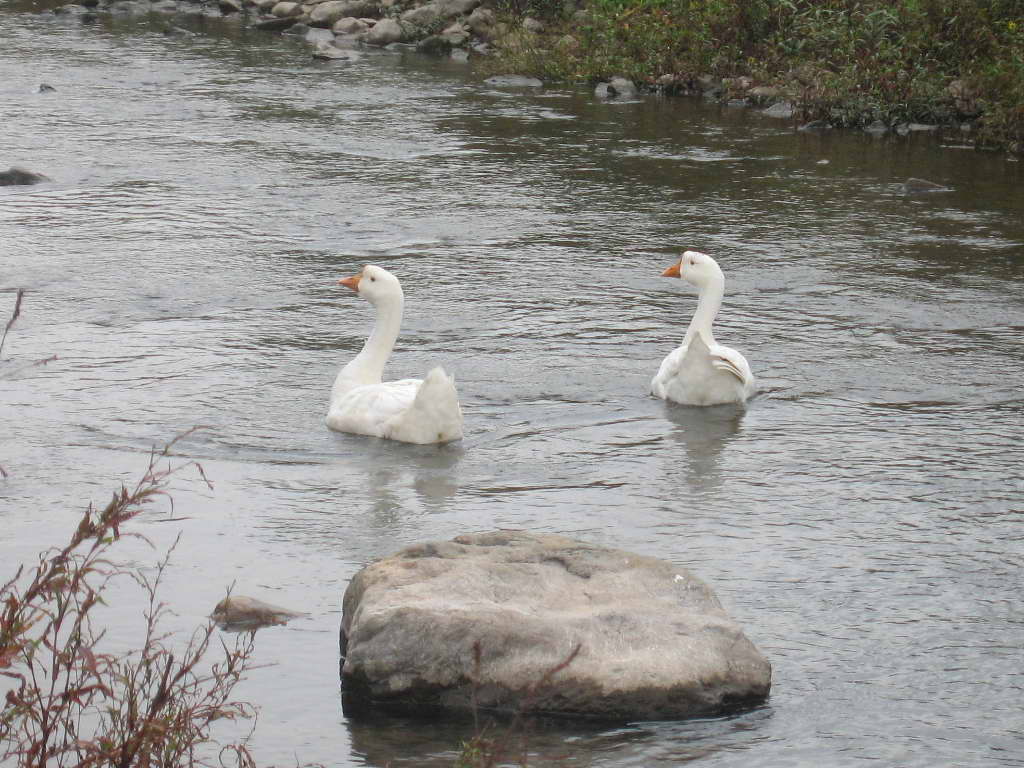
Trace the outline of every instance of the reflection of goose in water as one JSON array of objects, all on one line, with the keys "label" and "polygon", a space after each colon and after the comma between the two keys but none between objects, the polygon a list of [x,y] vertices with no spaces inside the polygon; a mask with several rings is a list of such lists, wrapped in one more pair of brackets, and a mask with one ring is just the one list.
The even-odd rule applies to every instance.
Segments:
[{"label": "reflection of goose in water", "polygon": [[713,337],[712,324],[720,308],[724,292],[724,275],[715,260],[699,251],[685,251],[677,264],[665,270],[662,276],[682,278],[699,289],[698,305],[681,345],[664,359],[651,385],[652,393],[661,398],[686,405],[708,406],[729,403],[743,403],[755,390],[755,381],[747,361],[738,351],[717,343]]},{"label": "reflection of goose in water", "polygon": [[719,464],[721,453],[729,442],[738,434],[745,411],[740,404],[728,404],[709,408],[666,408],[666,418],[675,425],[670,437],[684,444],[687,460],[685,464],[685,479],[691,491],[710,490],[720,485]]},{"label": "reflection of goose in water", "polygon": [[376,436],[409,443],[442,443],[460,439],[463,435],[462,415],[453,379],[439,367],[432,369],[424,380],[408,379],[390,382],[382,382],[383,370],[392,352],[401,324],[404,301],[401,285],[395,276],[380,267],[367,265],[360,274],[338,281],[372,303],[376,309],[376,321],[372,332],[360,353],[340,371],[332,388],[329,412],[326,418],[327,426],[337,431]]}]

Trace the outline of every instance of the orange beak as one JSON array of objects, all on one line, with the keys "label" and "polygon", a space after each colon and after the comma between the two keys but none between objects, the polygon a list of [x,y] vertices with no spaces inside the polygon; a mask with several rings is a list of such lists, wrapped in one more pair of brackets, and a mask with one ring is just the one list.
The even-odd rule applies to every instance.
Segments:
[{"label": "orange beak", "polygon": [[664,270],[661,276],[664,277],[669,277],[680,278],[681,276],[680,271],[681,261],[680,261]]},{"label": "orange beak", "polygon": [[355,275],[350,277],[344,278],[339,280],[337,284],[345,286],[358,293],[360,280],[361,280],[361,275]]}]

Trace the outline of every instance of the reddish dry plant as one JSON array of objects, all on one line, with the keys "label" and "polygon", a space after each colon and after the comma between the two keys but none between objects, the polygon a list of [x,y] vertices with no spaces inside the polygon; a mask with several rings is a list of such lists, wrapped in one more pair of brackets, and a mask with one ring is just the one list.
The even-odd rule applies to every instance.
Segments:
[{"label": "reddish dry plant", "polygon": [[482,651],[480,642],[476,641],[473,646],[474,673],[471,704],[474,720],[475,735],[468,741],[464,742],[455,764],[455,768],[496,768],[500,766],[513,765],[526,768],[528,761],[528,745],[530,730],[526,717],[541,691],[548,687],[555,676],[573,663],[582,649],[582,643],[577,643],[565,658],[550,668],[537,680],[530,685],[511,721],[497,737],[489,737],[487,728],[480,728],[476,691],[481,677]]},{"label": "reddish dry plant", "polygon": [[[214,720],[253,717],[253,707],[231,699],[231,692],[248,668],[253,648],[253,633],[236,635],[232,647],[220,639],[222,657],[207,668],[201,665],[213,639],[213,621],[196,629],[183,651],[176,654],[159,625],[166,608],[156,595],[170,556],[170,550],[150,578],[141,569],[127,570],[108,559],[108,549],[123,536],[144,537],[120,530],[156,498],[167,497],[166,484],[172,474],[193,466],[209,485],[198,462],[159,466],[174,444],[191,430],[151,456],[147,471],[134,488],[121,487],[102,511],[89,506],[66,547],[44,553],[26,580],[24,566],[0,590],[0,675],[11,681],[0,711],[0,764],[29,768],[76,766],[80,768],[174,768],[233,764],[248,767],[255,765],[244,743],[221,745],[210,736]],[[142,649],[124,654],[105,653],[100,646],[106,632],[95,628],[90,612],[103,602],[103,591],[116,577],[132,577],[148,595]]]},{"label": "reddish dry plant", "polygon": [[24,289],[19,288],[17,291],[15,305],[13,311],[12,316],[8,321],[4,329],[3,335],[0,339],[0,353],[2,353],[3,346],[6,340],[8,332],[20,315],[21,306],[25,293]]}]

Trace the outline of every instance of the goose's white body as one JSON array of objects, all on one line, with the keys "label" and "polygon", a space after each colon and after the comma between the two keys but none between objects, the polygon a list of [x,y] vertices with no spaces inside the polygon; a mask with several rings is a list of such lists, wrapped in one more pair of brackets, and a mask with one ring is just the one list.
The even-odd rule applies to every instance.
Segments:
[{"label": "goose's white body", "polygon": [[382,382],[383,369],[390,356],[400,328],[404,299],[400,284],[395,276],[380,267],[367,265],[359,276],[339,281],[369,300],[376,307],[377,315],[374,329],[360,353],[339,372],[332,388],[330,405],[326,420],[327,426],[337,431],[368,435],[412,443],[442,443],[460,439],[463,435],[463,420],[453,379],[439,367],[432,369],[424,380],[407,379],[390,382]]},{"label": "goose's white body", "polygon": [[704,406],[745,402],[756,390],[756,383],[746,358],[736,350],[717,343],[712,334],[712,323],[720,307],[724,292],[724,276],[717,264],[710,256],[694,251],[686,251],[678,264],[664,271],[663,276],[681,277],[699,288],[698,305],[681,345],[665,357],[651,384],[652,393],[658,397],[686,405]]}]

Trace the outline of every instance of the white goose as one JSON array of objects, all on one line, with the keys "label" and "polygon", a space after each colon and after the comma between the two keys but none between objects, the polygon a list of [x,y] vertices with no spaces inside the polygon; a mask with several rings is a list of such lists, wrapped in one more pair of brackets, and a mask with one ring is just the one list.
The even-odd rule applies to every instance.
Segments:
[{"label": "white goose", "polygon": [[327,426],[333,430],[375,436],[410,443],[442,443],[460,439],[463,435],[463,420],[453,379],[440,366],[432,369],[424,380],[410,379],[382,383],[383,370],[393,349],[400,327],[404,303],[404,294],[398,279],[379,266],[366,265],[360,274],[337,281],[369,301],[376,309],[375,325],[361,352],[339,372],[332,388],[329,411],[326,418]]},{"label": "white goose", "polygon": [[712,324],[719,310],[724,293],[724,275],[715,260],[703,253],[688,250],[684,252],[679,262],[664,271],[661,276],[682,278],[699,289],[698,304],[683,341],[679,347],[665,357],[656,376],[652,380],[652,393],[661,398],[682,404],[704,406],[731,403],[742,403],[755,392],[755,379],[744,356],[735,350],[715,342],[712,331]]}]

